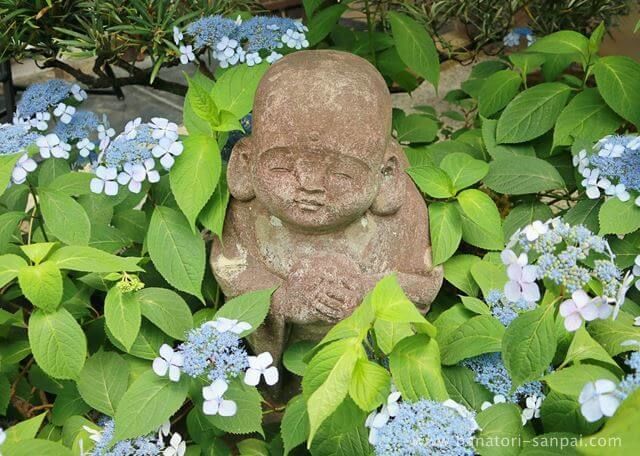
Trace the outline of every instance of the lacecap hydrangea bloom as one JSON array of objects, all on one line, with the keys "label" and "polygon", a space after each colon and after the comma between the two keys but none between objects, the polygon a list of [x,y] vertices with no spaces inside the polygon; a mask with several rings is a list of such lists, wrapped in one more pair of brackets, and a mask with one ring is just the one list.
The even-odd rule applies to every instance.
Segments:
[{"label": "lacecap hydrangea bloom", "polygon": [[87,426],[82,427],[89,433],[91,439],[94,443],[93,449],[87,453],[83,453],[89,456],[184,456],[186,452],[186,444],[179,433],[174,432],[168,442],[166,442],[167,438],[170,434],[170,422],[165,423],[156,433],[152,433],[134,439],[130,439],[114,442],[115,428],[115,423],[112,418],[102,419],[101,425],[102,429],[99,431]]},{"label": "lacecap hydrangea bloom", "polygon": [[403,402],[398,405],[397,414],[384,425],[378,429],[377,436],[374,446],[375,454],[381,456],[462,456],[475,454],[473,444],[473,436],[479,428],[473,412],[451,400],[442,403],[426,399],[415,402]]},{"label": "lacecap hydrangea bloom", "polygon": [[521,297],[514,301],[508,300],[502,291],[496,289],[490,291],[487,295],[485,299],[490,308],[492,315],[500,321],[504,326],[508,326],[520,314],[527,311],[534,310],[537,305],[533,302],[529,302]]},{"label": "lacecap hydrangea bloom", "polygon": [[240,334],[251,329],[251,325],[245,322],[220,317],[215,320],[204,323],[198,328],[189,331],[186,336],[186,340],[175,349],[165,344],[160,349],[160,356],[153,361],[153,371],[160,376],[168,376],[171,381],[179,381],[182,373],[190,377],[206,381],[209,385],[203,388],[203,413],[210,415],[233,416],[237,408],[235,402],[224,398],[230,381],[243,375],[244,383],[251,386],[257,386],[263,377],[267,385],[274,385],[279,379],[278,369],[273,365],[273,358],[266,352],[253,357],[249,355],[241,340]]},{"label": "lacecap hydrangea bloom", "polygon": [[[244,21],[239,17],[235,20],[216,15],[201,18],[189,24],[184,31],[174,28],[174,40],[179,47],[181,63],[185,64],[195,60],[194,49],[197,53],[208,49],[223,69],[242,62],[250,66],[259,64],[264,60],[272,64],[281,58],[282,54],[277,51],[285,47],[292,49],[300,49],[308,47],[309,43],[305,34],[308,30],[302,23],[288,18],[256,16]],[[193,44],[186,44],[182,41],[185,35],[190,38]]]},{"label": "lacecap hydrangea bloom", "polygon": [[25,126],[9,124],[0,124],[0,156],[20,154],[12,172],[11,179],[11,184],[21,184],[25,182],[28,174],[34,171],[37,167],[37,162],[27,154],[27,148],[34,145],[40,136],[39,134],[32,132]]},{"label": "lacecap hydrangea bloom", "polygon": [[[615,265],[615,257],[607,241],[581,225],[572,226],[557,218],[544,222],[537,221],[514,234],[501,255],[502,260],[507,267],[508,280],[503,291],[508,301],[515,302],[522,300],[535,303],[541,298],[537,282],[546,279],[563,289],[571,297],[560,304],[560,313],[565,319],[565,326],[568,331],[576,331],[583,321],[608,318],[614,311],[612,304],[621,305],[628,288],[628,277],[623,277],[622,271]],[[586,285],[592,280],[596,280],[602,287],[602,294],[598,296],[590,296]]]},{"label": "lacecap hydrangea bloom", "polygon": [[116,137],[112,129],[103,127],[99,131],[100,140],[98,162],[94,170],[96,175],[92,180],[90,184],[92,192],[113,196],[117,194],[121,186],[126,186],[132,193],[139,193],[145,180],[154,183],[160,180],[159,168],[169,170],[175,162],[175,157],[180,155],[183,150],[183,143],[179,139],[177,124],[163,118],[152,118],[149,123],[142,123],[141,118],[137,118],[127,123],[123,132]]},{"label": "lacecap hydrangea bloom", "polygon": [[634,198],[635,204],[640,206],[640,136],[632,135],[611,135],[599,140],[590,152],[584,149],[573,157],[573,163],[583,178],[581,184],[585,188],[587,197],[591,199],[597,199],[603,196],[617,198],[624,202]]},{"label": "lacecap hydrangea bloom", "polygon": [[[59,79],[52,79],[44,82],[32,84],[26,89],[17,105],[14,121],[14,123],[29,122],[36,118],[38,114],[42,114],[54,108],[58,109],[59,115],[60,116],[67,112],[66,107],[71,100],[80,102],[87,98],[87,94],[79,85],[70,83]],[[64,109],[59,109],[62,102]]]},{"label": "lacecap hydrangea bloom", "polygon": [[503,43],[505,47],[509,47],[511,48],[519,46],[523,38],[526,40],[527,46],[531,46],[535,41],[535,36],[532,30],[528,27],[516,27],[511,30],[503,39]]}]

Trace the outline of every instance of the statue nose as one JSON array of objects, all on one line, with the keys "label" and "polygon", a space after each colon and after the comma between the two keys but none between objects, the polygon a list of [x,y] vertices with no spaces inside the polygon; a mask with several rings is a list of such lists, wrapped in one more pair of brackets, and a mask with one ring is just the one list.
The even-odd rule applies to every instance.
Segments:
[{"label": "statue nose", "polygon": [[307,192],[314,193],[323,192],[324,190],[322,171],[318,165],[310,162],[298,162],[296,165],[296,176],[300,185],[301,189]]}]

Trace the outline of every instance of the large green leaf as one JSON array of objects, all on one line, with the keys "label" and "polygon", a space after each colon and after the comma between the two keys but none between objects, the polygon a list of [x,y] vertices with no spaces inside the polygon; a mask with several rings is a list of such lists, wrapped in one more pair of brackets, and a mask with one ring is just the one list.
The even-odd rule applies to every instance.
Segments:
[{"label": "large green leaf", "polygon": [[328,419],[323,424],[318,431],[317,436],[314,440],[310,450],[311,456],[369,456],[373,454],[372,449],[367,440],[367,430],[364,426],[365,416],[364,412],[357,407],[350,399],[346,399]]},{"label": "large green leaf", "polygon": [[17,255],[13,254],[6,254],[0,256],[0,287],[3,287],[13,280],[18,277],[19,271],[23,268],[27,266],[27,262],[21,257]]},{"label": "large green leaf", "polygon": [[11,180],[11,176],[14,169],[15,165],[22,154],[16,153],[17,154],[5,155],[0,155],[0,196],[4,194],[8,187]]},{"label": "large green leaf", "polygon": [[607,200],[601,207],[599,212],[600,234],[613,234],[622,235],[631,233],[640,228],[640,208],[634,204],[633,198],[628,201],[624,202],[615,197]]},{"label": "large green leaf", "polygon": [[49,312],[57,309],[60,304],[63,294],[63,284],[61,272],[53,261],[47,261],[40,264],[22,267],[18,274],[18,280],[22,291],[26,298],[35,306]]},{"label": "large green leaf", "polygon": [[122,292],[117,286],[113,286],[108,292],[105,299],[104,310],[106,324],[112,336],[120,342],[128,352],[137,337],[141,323],[141,312],[140,305],[135,292]]},{"label": "large green leaf", "polygon": [[640,127],[640,108],[640,79],[637,74],[640,74],[640,64],[629,57],[621,56],[610,56],[599,59],[592,69],[595,76],[599,92],[610,107],[619,115],[636,125],[636,127]]},{"label": "large green leaf", "polygon": [[78,390],[84,401],[92,407],[100,412],[113,417],[120,401],[127,389],[129,377],[129,367],[126,361],[119,355],[113,352],[103,352],[101,351],[90,357],[87,361],[81,373],[77,384]]},{"label": "large green leaf", "polygon": [[200,234],[192,231],[185,217],[176,210],[167,207],[157,206],[154,211],[151,219],[147,236],[147,244],[150,256],[155,266],[162,275],[171,285],[180,290],[191,294],[203,300],[201,289],[204,276],[205,260],[205,249],[204,242]]},{"label": "large green leaf", "polygon": [[510,70],[503,70],[495,73],[486,79],[479,94],[478,101],[478,106],[479,112],[482,116],[489,117],[504,108],[517,94],[522,81],[521,77],[517,72]]},{"label": "large green leaf", "polygon": [[420,76],[432,83],[437,89],[439,80],[440,67],[438,53],[434,43],[424,27],[413,19],[403,14],[395,12],[389,12],[388,17],[391,27],[394,40],[398,53],[403,61],[409,68]]},{"label": "large green leaf", "polygon": [[142,259],[138,257],[123,257],[110,254],[95,248],[84,246],[66,246],[57,250],[49,257],[49,261],[53,262],[61,269],[85,272],[103,273],[131,271],[144,271],[137,263]]},{"label": "large green leaf", "polygon": [[430,165],[425,165],[408,168],[406,171],[420,189],[421,191],[434,198],[448,198],[454,196],[455,194],[454,188],[450,178],[445,171]]},{"label": "large green leaf", "polygon": [[211,136],[199,135],[189,135],[183,140],[184,152],[178,157],[170,173],[170,183],[172,192],[181,210],[194,230],[197,217],[211,197],[217,185],[221,171],[221,158],[217,143]]},{"label": "large green leaf", "polygon": [[543,160],[535,157],[515,156],[497,159],[491,162],[489,172],[484,180],[485,185],[499,193],[519,195],[544,191],[561,188],[564,186],[564,181],[554,166]]},{"label": "large green leaf", "polygon": [[265,62],[263,64],[251,66],[245,65],[237,65],[225,71],[215,84],[211,92],[212,97],[218,108],[233,113],[238,120],[248,114],[252,109],[256,90],[261,79],[264,74],[269,67]]},{"label": "large green leaf", "polygon": [[462,236],[465,241],[475,246],[490,250],[498,250],[502,249],[504,242],[500,215],[496,206],[492,199],[486,193],[473,189],[469,189],[462,192],[456,197],[459,204],[462,223]]},{"label": "large green leaf", "polygon": [[37,364],[50,376],[59,379],[77,379],[84,365],[87,351],[87,344],[84,332],[80,326],[68,311],[60,307],[56,312],[46,313],[40,310],[36,310],[30,315],[28,333],[30,345]]},{"label": "large green leaf", "polygon": [[199,215],[199,220],[202,225],[216,235],[221,239],[222,237],[223,230],[227,208],[230,196],[225,173],[222,173],[218,182],[218,184],[213,194]]},{"label": "large green leaf", "polygon": [[354,367],[349,388],[349,395],[361,409],[368,412],[373,410],[382,404],[386,399],[391,387],[391,378],[388,371],[378,364],[363,358],[359,359]]},{"label": "large green leaf", "polygon": [[551,129],[570,96],[571,90],[567,85],[559,83],[544,83],[523,91],[509,103],[499,118],[496,133],[496,139],[498,143],[521,143],[539,137]]},{"label": "large green leaf", "polygon": [[616,356],[623,352],[635,350],[638,345],[632,344],[628,344],[628,341],[635,341],[640,345],[640,327],[634,326],[634,318],[622,310],[618,315],[616,320],[606,319],[608,320],[596,320],[589,323],[587,329],[591,336],[612,356]]},{"label": "large green leaf", "polygon": [[33,456],[37,455],[56,456],[72,456],[74,453],[60,443],[44,439],[28,439],[20,441],[19,443],[9,443],[2,449],[7,456]]},{"label": "large green leaf", "polygon": [[175,339],[180,340],[184,340],[186,332],[193,327],[193,318],[189,307],[182,297],[173,291],[168,289],[151,287],[143,289],[136,294],[136,300],[139,302],[141,314],[159,328],[166,334]]},{"label": "large green leaf", "polygon": [[219,415],[207,416],[207,420],[217,428],[228,433],[237,434],[248,434],[256,432],[262,434],[262,410],[261,406],[262,398],[256,388],[245,385],[240,379],[236,379],[229,384],[229,388],[225,393],[224,398],[228,400],[233,400],[237,406],[237,414],[231,417],[224,417]]},{"label": "large green leaf", "polygon": [[568,54],[577,56],[578,61],[584,65],[589,61],[589,40],[583,35],[577,32],[569,30],[563,30],[541,37],[529,47],[528,51],[549,54]]},{"label": "large green leaf", "polygon": [[13,211],[15,212],[6,212],[0,215],[0,254],[8,253],[7,252],[13,237],[17,230],[19,222],[27,216],[24,212]]},{"label": "large green leaf", "polygon": [[309,432],[309,421],[306,407],[306,403],[302,395],[298,395],[288,402],[281,424],[281,433],[284,446],[284,454],[287,455],[291,450],[305,441]]},{"label": "large green leaf", "polygon": [[[492,406],[481,412],[476,416],[476,420],[480,428],[479,434],[476,440],[476,451],[483,456],[515,456],[519,454],[524,441],[527,440],[526,431],[521,422],[521,410],[516,404],[500,403]],[[491,442],[507,442],[506,445],[495,445]]]},{"label": "large green leaf", "polygon": [[480,355],[486,353],[496,352],[500,350],[503,336],[505,331],[503,326],[496,318],[486,315],[479,315],[468,320],[447,335],[443,337],[441,350],[442,354],[442,363],[446,365],[453,365],[465,359]]},{"label": "large green leaf", "polygon": [[586,364],[581,364],[568,367],[552,372],[541,379],[554,391],[558,393],[568,395],[574,398],[578,397],[586,383],[595,381],[601,379],[607,379],[617,383],[618,379],[611,371],[601,366]]},{"label": "large green leaf", "polygon": [[187,396],[189,382],[185,380],[174,382],[156,375],[152,370],[148,370],[133,383],[122,397],[116,410],[115,419],[115,440],[123,440],[154,432],[174,414],[183,404]]},{"label": "large green leaf", "polygon": [[443,377],[449,396],[455,401],[465,406],[471,410],[479,411],[484,402],[493,402],[493,394],[487,389],[475,381],[475,374],[468,368],[461,366],[446,366],[442,368]]},{"label": "large green leaf", "polygon": [[455,192],[457,192],[478,182],[488,173],[489,168],[486,162],[482,160],[475,159],[469,155],[464,153],[449,153],[440,162],[440,168],[445,171],[450,178]]},{"label": "large green leaf", "polygon": [[91,231],[91,224],[88,215],[82,206],[71,197],[57,190],[44,189],[40,189],[39,194],[40,204],[45,224],[45,232],[52,234],[66,244],[77,245],[87,245],[90,239]]},{"label": "large green leaf", "polygon": [[483,143],[486,148],[488,153],[493,159],[497,159],[514,156],[526,156],[535,157],[535,151],[534,146],[528,143],[516,144],[497,144],[496,139],[496,130],[498,121],[492,119],[482,118],[482,125],[481,130]]},{"label": "large green leaf", "polygon": [[262,324],[268,313],[271,302],[271,296],[276,289],[272,288],[243,294],[226,302],[216,313],[215,318],[222,317],[248,323],[253,327],[241,333],[240,336],[243,337],[253,332]]},{"label": "large green leaf", "polygon": [[440,357],[440,351],[436,340],[423,334],[417,334],[410,337],[405,338],[398,343],[389,357],[389,364],[393,380],[405,400],[416,401],[425,398],[441,402],[447,399],[448,395],[441,370]]},{"label": "large green leaf", "polygon": [[478,294],[479,288],[471,273],[472,266],[482,260],[478,257],[473,255],[460,254],[452,257],[443,264],[445,279],[456,287],[469,295],[474,296]]},{"label": "large green leaf", "polygon": [[432,245],[432,259],[434,264],[437,265],[445,262],[455,253],[460,243],[462,236],[462,225],[459,213],[454,204],[443,202],[436,202],[429,205],[429,219],[430,233]]},{"label": "large green leaf", "polygon": [[413,143],[432,142],[436,138],[439,127],[437,121],[429,117],[418,114],[411,114],[396,121],[395,125],[397,136],[397,140],[402,143]]}]

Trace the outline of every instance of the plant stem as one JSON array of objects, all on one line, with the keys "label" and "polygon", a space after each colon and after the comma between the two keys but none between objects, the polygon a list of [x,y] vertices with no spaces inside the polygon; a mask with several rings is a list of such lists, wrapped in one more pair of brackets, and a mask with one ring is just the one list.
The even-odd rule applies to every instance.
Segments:
[{"label": "plant stem", "polygon": [[369,41],[369,46],[373,65],[377,67],[377,62],[374,43],[373,40],[373,32],[374,34],[372,15],[370,9],[369,0],[364,0],[365,8],[365,12],[367,20],[367,25]]},{"label": "plant stem", "polygon": [[[28,184],[29,188],[34,201],[34,210],[32,214],[32,219],[30,223],[30,227],[28,239],[28,243],[31,244],[31,237],[33,217],[38,213],[42,214],[39,203],[36,190],[29,181]],[[44,221],[45,220],[41,219],[40,227],[42,231],[45,242],[49,242],[48,237],[44,228]]]}]

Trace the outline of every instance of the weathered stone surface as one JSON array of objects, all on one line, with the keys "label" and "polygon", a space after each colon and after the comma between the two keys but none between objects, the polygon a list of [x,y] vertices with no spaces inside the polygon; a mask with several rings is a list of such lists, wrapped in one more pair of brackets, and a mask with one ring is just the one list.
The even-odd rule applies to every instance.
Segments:
[{"label": "weathered stone surface", "polygon": [[407,161],[402,150],[391,137],[391,98],[383,78],[367,61],[351,54],[333,51],[300,51],[285,57],[268,70],[257,91],[253,114],[253,134],[235,145],[228,167],[228,183],[232,195],[222,240],[214,243],[211,260],[214,273],[226,296],[233,297],[250,291],[279,286],[273,296],[270,314],[264,326],[257,331],[251,341],[256,351],[270,351],[278,360],[287,341],[304,339],[317,340],[334,324],[349,315],[380,278],[394,271],[407,295],[426,311],[441,286],[442,268],[432,268],[427,209],[423,199],[406,173]]}]

